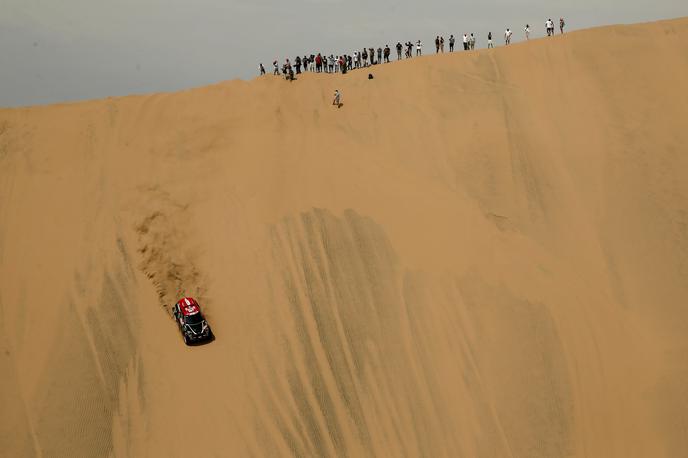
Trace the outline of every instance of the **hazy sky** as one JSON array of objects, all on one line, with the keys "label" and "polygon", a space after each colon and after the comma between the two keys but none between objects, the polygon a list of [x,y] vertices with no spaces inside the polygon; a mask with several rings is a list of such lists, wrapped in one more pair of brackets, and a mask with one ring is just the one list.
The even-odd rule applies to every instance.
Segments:
[{"label": "hazy sky", "polygon": [[135,93],[166,91],[208,84],[227,79],[255,77],[259,61],[269,68],[273,59],[320,51],[337,54],[355,49],[423,39],[429,53],[436,35],[477,33],[479,47],[484,47],[487,30],[500,37],[507,26],[516,32],[516,41],[521,39],[524,25],[530,22],[536,37],[544,34],[543,26],[546,19],[564,17],[570,30],[606,24],[640,22],[688,15],[688,0],[657,0],[653,2],[634,0],[376,0],[97,0],[2,0],[0,7],[0,106],[30,105]]}]

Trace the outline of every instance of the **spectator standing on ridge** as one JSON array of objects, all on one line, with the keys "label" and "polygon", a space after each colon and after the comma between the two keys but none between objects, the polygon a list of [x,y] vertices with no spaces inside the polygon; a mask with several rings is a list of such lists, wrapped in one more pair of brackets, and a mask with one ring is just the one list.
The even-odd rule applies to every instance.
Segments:
[{"label": "spectator standing on ridge", "polygon": [[492,39],[492,33],[490,32],[488,32],[488,49],[493,48],[494,48],[493,42]]},{"label": "spectator standing on ridge", "polygon": [[276,59],[274,62],[273,60],[273,64],[274,70],[273,75],[279,75],[279,69],[278,62]]},{"label": "spectator standing on ridge", "polygon": [[524,29],[525,33],[526,39],[529,40],[529,38],[531,30],[529,25],[527,24]]},{"label": "spectator standing on ridge", "polygon": [[511,40],[512,33],[508,27],[505,32],[505,45],[509,45]]},{"label": "spectator standing on ridge", "polygon": [[453,35],[454,34],[451,34],[449,40],[449,48],[450,52],[452,52],[454,51],[455,39]]},{"label": "spectator standing on ridge", "polygon": [[413,45],[410,41],[406,43],[408,44],[407,45],[406,58],[411,58],[413,53],[412,54]]},{"label": "spectator standing on ridge", "polygon": [[475,37],[473,33],[471,33],[469,39],[469,43],[471,51],[472,50],[474,50],[476,41]]},{"label": "spectator standing on ridge", "polygon": [[262,63],[260,63],[259,66],[260,70],[260,74],[261,76],[266,74],[265,68],[264,67]]},{"label": "spectator standing on ridge", "polygon": [[390,62],[390,58],[391,50],[389,46],[390,45],[386,45],[383,52],[384,56],[384,59],[385,63],[389,63]]},{"label": "spectator standing on ridge", "polygon": [[563,34],[564,32],[565,22],[562,16],[559,21],[560,29],[560,33]]},{"label": "spectator standing on ridge", "polygon": [[444,45],[445,41],[443,36],[441,36],[440,39],[440,50],[443,54],[444,52]]},{"label": "spectator standing on ridge", "polygon": [[298,55],[295,60],[296,74],[301,74],[301,59]]},{"label": "spectator standing on ridge", "polygon": [[550,17],[546,22],[547,36],[549,37],[554,35],[554,24]]},{"label": "spectator standing on ridge", "polygon": [[465,33],[464,32],[463,39],[463,46],[464,50],[468,50],[469,49],[468,40],[468,35]]},{"label": "spectator standing on ridge", "polygon": [[438,35],[435,40],[436,50],[436,54],[439,53],[440,49],[440,40]]},{"label": "spectator standing on ridge", "polygon": [[377,60],[378,64],[382,64],[383,62],[382,58],[383,50],[380,46],[377,50]]},{"label": "spectator standing on ridge", "polygon": [[416,55],[418,56],[422,56],[422,44],[421,40],[418,40],[416,46]]},{"label": "spectator standing on ridge", "polygon": [[396,47],[397,52],[398,60],[401,60],[402,56],[402,47],[403,47],[401,43],[399,41],[396,46]]}]

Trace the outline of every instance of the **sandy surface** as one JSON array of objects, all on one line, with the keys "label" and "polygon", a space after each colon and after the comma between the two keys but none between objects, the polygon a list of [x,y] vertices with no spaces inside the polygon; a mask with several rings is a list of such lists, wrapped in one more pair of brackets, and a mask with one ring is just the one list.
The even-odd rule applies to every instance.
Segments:
[{"label": "sandy surface", "polygon": [[[200,456],[688,457],[688,18],[659,23],[594,29],[497,49],[428,57],[390,65],[344,76],[304,75],[291,84],[275,77],[230,82],[183,92],[0,111],[0,456]],[[182,294],[198,297],[218,338],[210,345],[186,348],[169,314],[169,305]],[[329,105],[335,88],[343,92],[342,109]]]}]

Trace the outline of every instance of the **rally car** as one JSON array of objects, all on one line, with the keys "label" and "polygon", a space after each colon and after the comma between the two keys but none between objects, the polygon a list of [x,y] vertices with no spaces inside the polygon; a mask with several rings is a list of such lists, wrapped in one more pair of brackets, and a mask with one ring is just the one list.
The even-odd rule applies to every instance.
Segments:
[{"label": "rally car", "polygon": [[173,315],[182,334],[185,344],[190,345],[190,344],[213,339],[213,334],[206,320],[201,312],[200,307],[196,300],[190,297],[185,297],[178,301],[173,308]]}]

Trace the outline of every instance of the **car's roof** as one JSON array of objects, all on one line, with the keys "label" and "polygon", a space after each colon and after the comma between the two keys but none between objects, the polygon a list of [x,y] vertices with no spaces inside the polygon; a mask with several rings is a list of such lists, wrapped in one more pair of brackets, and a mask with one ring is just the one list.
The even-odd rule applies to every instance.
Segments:
[{"label": "car's roof", "polygon": [[196,314],[200,313],[200,308],[196,300],[190,297],[183,298],[177,303],[183,315],[186,316],[196,315]]}]

